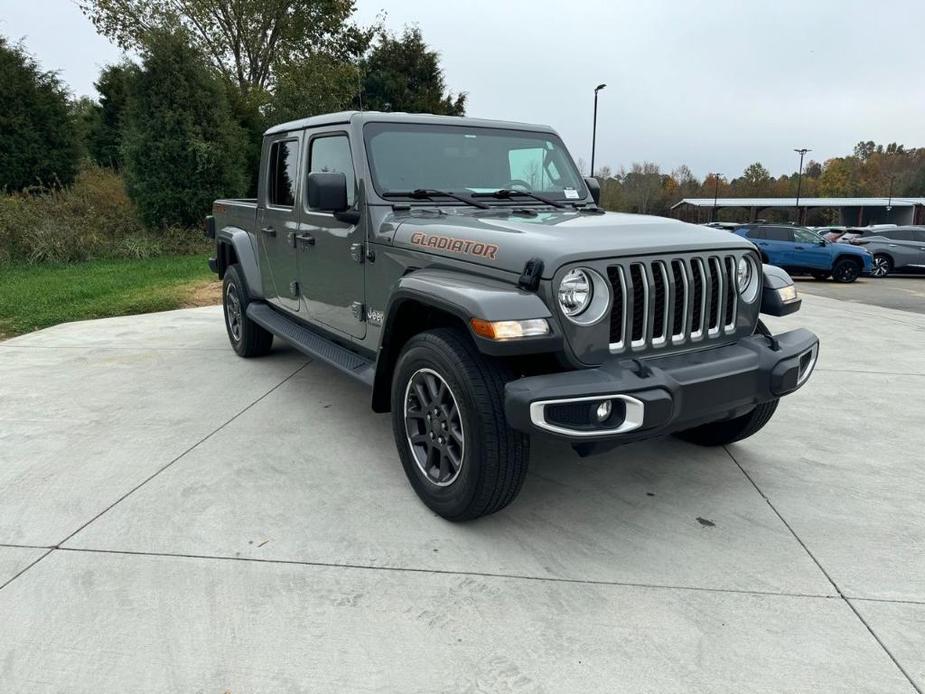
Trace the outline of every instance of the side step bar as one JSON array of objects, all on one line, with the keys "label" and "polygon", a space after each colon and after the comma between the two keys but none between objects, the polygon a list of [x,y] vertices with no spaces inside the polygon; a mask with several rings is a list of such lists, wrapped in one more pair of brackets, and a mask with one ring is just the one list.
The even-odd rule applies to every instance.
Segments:
[{"label": "side step bar", "polygon": [[264,302],[253,302],[248,305],[246,313],[249,318],[278,337],[284,340],[303,353],[328,364],[372,388],[374,380],[375,367],[373,362],[335,343],[322,335],[276,311]]}]

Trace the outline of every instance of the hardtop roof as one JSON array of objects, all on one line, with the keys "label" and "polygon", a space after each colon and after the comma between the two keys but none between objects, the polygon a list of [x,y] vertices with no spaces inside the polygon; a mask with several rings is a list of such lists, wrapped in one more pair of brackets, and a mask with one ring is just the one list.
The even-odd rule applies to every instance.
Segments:
[{"label": "hardtop roof", "polygon": [[427,114],[416,114],[400,112],[356,111],[345,111],[299,119],[275,125],[266,131],[264,135],[271,135],[327,125],[375,122],[409,123],[455,125],[473,127],[495,128],[525,130],[555,133],[550,126],[497,120]]}]

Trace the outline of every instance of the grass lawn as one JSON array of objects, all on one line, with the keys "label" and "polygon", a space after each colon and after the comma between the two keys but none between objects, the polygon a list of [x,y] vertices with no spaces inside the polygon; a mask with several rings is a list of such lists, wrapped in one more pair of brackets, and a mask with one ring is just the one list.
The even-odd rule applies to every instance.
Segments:
[{"label": "grass lawn", "polygon": [[218,303],[221,295],[215,276],[210,272],[203,255],[166,256],[142,260],[107,260],[65,265],[0,265],[0,339],[69,321],[167,310],[188,306]]}]

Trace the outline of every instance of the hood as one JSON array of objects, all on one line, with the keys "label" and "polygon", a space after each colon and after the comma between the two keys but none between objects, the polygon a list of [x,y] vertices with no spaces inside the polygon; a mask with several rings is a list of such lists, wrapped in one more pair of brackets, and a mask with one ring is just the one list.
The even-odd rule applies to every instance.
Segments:
[{"label": "hood", "polygon": [[543,277],[548,279],[564,264],[582,260],[649,254],[751,248],[751,242],[727,231],[660,217],[619,213],[592,214],[569,211],[539,212],[534,218],[511,215],[508,211],[443,208],[439,211],[429,208],[421,211],[392,213],[383,223],[394,230],[393,245],[477,263],[520,274],[528,260],[539,257],[544,263]]}]

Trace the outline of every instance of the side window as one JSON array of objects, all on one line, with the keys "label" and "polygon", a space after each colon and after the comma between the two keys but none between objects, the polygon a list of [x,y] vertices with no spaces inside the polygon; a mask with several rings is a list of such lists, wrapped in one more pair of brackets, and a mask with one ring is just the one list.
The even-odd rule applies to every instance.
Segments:
[{"label": "side window", "polygon": [[908,241],[913,240],[912,234],[912,230],[898,230],[890,232],[890,231],[884,233],[883,235],[888,238],[896,240]]},{"label": "side window", "polygon": [[793,231],[794,237],[796,242],[814,244],[819,242],[821,237],[810,230],[802,229],[794,229]]},{"label": "side window", "polygon": [[766,239],[767,235],[765,231],[759,227],[754,228],[749,228],[747,231],[747,237],[751,239]]},{"label": "side window", "polygon": [[913,233],[914,240],[920,243],[925,243],[925,230],[915,230]]},{"label": "side window", "polygon": [[353,206],[355,201],[355,174],[348,137],[342,135],[324,136],[312,140],[310,155],[310,172],[327,172],[344,173],[346,177],[348,206]]},{"label": "side window", "polygon": [[298,168],[298,149],[296,140],[287,140],[271,144],[269,162],[268,205],[280,207],[294,207],[295,195],[295,190]]},{"label": "side window", "polygon": [[765,227],[768,239],[776,241],[792,241],[793,239],[792,230],[780,227]]}]

